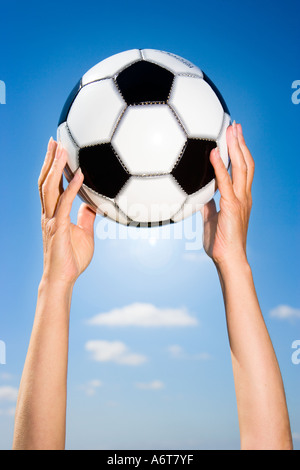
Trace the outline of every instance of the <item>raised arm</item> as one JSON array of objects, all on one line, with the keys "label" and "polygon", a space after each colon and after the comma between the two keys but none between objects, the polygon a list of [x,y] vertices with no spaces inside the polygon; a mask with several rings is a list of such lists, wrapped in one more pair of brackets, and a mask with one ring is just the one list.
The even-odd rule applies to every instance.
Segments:
[{"label": "raised arm", "polygon": [[66,152],[50,138],[46,157],[39,179],[39,186],[42,208],[42,227],[44,251],[44,269],[38,292],[37,305],[30,342],[21,380],[16,410],[13,449],[63,449],[65,445],[66,403],[68,351],[69,317],[72,292],[75,281],[80,274],[90,263],[94,250],[93,227],[95,215],[84,203],[80,208],[76,226],[70,222],[70,211],[75,197],[83,182],[82,172],[78,171],[64,192],[62,186],[62,174],[66,161]]},{"label": "raised arm", "polygon": [[277,360],[261,311],[256,293],[251,270],[246,255],[246,244],[248,224],[252,205],[251,188],[254,172],[254,161],[245,143],[241,126],[234,123],[227,131],[227,142],[232,165],[232,180],[220,157],[219,152],[214,149],[211,153],[211,162],[214,168],[218,187],[220,191],[220,210],[218,214],[213,200],[202,209],[204,224],[204,249],[215,263],[219,276],[224,299],[236,394],[242,449],[292,449],[292,441],[288,414],[283,384]]}]

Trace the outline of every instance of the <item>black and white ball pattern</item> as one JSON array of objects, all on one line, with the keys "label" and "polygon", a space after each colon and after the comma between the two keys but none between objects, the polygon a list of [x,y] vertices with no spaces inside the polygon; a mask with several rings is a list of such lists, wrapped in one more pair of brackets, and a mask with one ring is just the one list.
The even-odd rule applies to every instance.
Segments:
[{"label": "black and white ball pattern", "polygon": [[84,183],[80,191],[80,197],[97,212],[123,224],[138,226],[150,226],[179,221],[191,215],[214,196],[216,189],[214,170],[209,160],[210,151],[218,145],[221,157],[227,167],[229,163],[226,141],[226,130],[230,123],[230,114],[222,96],[210,79],[197,67],[188,61],[171,53],[149,49],[140,50],[134,49],[117,54],[102,61],[89,70],[74,87],[62,110],[58,128],[58,138],[68,153],[68,162],[64,173],[69,181],[80,165],[84,175]]}]

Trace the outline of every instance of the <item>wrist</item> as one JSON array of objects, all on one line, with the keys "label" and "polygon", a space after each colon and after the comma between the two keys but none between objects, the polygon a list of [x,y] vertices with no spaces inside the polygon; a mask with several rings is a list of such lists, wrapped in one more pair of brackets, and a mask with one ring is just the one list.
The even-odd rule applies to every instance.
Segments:
[{"label": "wrist", "polygon": [[233,276],[240,275],[243,273],[251,273],[251,269],[247,259],[246,255],[242,256],[228,258],[218,262],[214,261],[218,273],[222,280],[224,280]]},{"label": "wrist", "polygon": [[53,295],[54,293],[55,297],[68,296],[72,295],[72,293],[75,282],[72,282],[61,279],[54,279],[50,276],[45,273],[44,272],[40,282],[38,290],[40,295],[45,293]]},{"label": "wrist", "polygon": [[38,295],[36,313],[36,318],[50,319],[53,324],[61,323],[61,321],[68,323],[72,298],[73,286],[60,280],[53,280],[48,278],[43,275],[38,288]]}]

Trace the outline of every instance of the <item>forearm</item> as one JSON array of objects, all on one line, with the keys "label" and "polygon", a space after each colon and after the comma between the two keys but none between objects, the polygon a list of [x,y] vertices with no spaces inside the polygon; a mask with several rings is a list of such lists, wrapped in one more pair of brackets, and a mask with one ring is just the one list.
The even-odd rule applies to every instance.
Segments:
[{"label": "forearm", "polygon": [[230,344],[239,418],[241,441],[241,448],[283,449],[292,448],[290,428],[285,396],[281,375],[276,357],[260,308],[255,290],[251,269],[246,261],[237,261],[236,264],[233,260],[229,265],[218,266],[218,273],[220,278],[224,299],[229,339]]},{"label": "forearm", "polygon": [[39,288],[37,305],[33,328],[20,386],[15,418],[14,449],[63,449],[65,444],[65,426],[66,404],[67,374],[68,350],[69,316],[72,290],[71,286],[51,284],[43,278]]}]

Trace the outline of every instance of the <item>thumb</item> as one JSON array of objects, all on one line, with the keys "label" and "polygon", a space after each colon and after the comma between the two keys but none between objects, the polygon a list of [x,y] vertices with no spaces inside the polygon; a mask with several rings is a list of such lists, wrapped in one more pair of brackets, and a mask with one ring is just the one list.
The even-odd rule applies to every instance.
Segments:
[{"label": "thumb", "polygon": [[83,203],[80,207],[78,213],[77,221],[77,225],[83,229],[85,231],[92,236],[94,235],[94,223],[96,215],[96,214],[87,204]]}]

